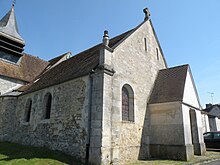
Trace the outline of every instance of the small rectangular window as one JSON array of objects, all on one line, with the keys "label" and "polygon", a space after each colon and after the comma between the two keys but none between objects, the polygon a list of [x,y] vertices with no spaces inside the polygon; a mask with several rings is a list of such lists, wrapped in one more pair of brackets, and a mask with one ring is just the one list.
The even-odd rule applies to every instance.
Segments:
[{"label": "small rectangular window", "polygon": [[29,98],[26,104],[25,113],[25,122],[30,122],[31,113],[32,105],[32,100],[30,99]]},{"label": "small rectangular window", "polygon": [[148,47],[147,40],[148,39],[144,38],[144,47],[145,51],[148,51]]},{"label": "small rectangular window", "polygon": [[157,60],[159,60],[159,51],[157,47],[156,50]]}]

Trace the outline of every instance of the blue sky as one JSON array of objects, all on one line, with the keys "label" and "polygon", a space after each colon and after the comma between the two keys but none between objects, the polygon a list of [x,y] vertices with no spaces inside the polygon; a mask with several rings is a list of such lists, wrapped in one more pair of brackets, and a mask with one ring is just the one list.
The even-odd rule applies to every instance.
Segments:
[{"label": "blue sky", "polygon": [[[18,25],[21,36],[25,39],[26,43],[25,52],[39,57],[43,59],[48,60],[62,54],[70,51],[74,54],[78,53],[102,41],[103,30],[108,29],[110,37],[113,37],[135,27],[144,20],[144,15],[142,11],[146,6],[150,9],[152,21],[167,61],[169,67],[185,64],[190,64],[201,102],[203,106],[207,103],[211,102],[211,97],[209,91],[214,93],[213,103],[220,103],[220,88],[219,84],[220,80],[220,18],[220,1],[218,0],[140,0],[82,0],[78,1],[74,0],[36,0],[38,1],[17,0],[15,8]],[[0,0],[0,18],[10,9],[12,0]]]}]

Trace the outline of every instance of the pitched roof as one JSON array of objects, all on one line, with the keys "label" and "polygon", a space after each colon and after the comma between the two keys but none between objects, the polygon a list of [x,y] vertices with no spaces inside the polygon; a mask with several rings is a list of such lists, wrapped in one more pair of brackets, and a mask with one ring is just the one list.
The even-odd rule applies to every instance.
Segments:
[{"label": "pitched roof", "polygon": [[63,58],[69,54],[71,54],[71,52],[69,52],[64,54],[63,54],[48,61],[49,62],[49,66],[50,64],[51,66],[55,64],[61,60]]},{"label": "pitched roof", "polygon": [[[23,88],[24,94],[27,93],[35,91],[54,85],[62,83],[75,78],[87,75],[99,64],[99,52],[100,48],[104,45],[100,44],[97,45],[82,52],[62,62],[58,65],[50,69],[46,72],[44,72],[38,77],[39,79],[30,85]],[[109,40],[109,46],[110,48],[117,44],[119,42],[131,32],[132,30],[129,31],[113,38]],[[50,61],[53,62],[54,60]]]},{"label": "pitched roof", "polygon": [[63,54],[48,61],[48,64],[45,68],[35,79],[39,79],[44,73],[45,72],[52,68],[53,67],[57,65],[68,58],[71,53],[69,52],[64,54]]},{"label": "pitched roof", "polygon": [[183,65],[181,66],[176,67],[160,70],[157,77],[157,78],[155,82],[155,86],[153,88],[149,101],[150,104],[160,103],[178,101],[182,101],[183,99],[184,89],[187,72],[189,65]]},{"label": "pitched roof", "polygon": [[209,113],[213,108],[218,107],[216,108],[220,109],[220,105],[218,104],[214,104],[216,105],[212,105],[208,107],[207,107],[204,109],[202,110]]},{"label": "pitched roof", "polygon": [[107,45],[111,48],[113,48],[117,45],[128,36],[131,34],[132,34],[132,32],[136,31],[134,30],[138,28],[133,28],[135,29],[132,29],[124,33],[122,33],[122,34],[115,37],[111,39],[110,40],[109,45]]},{"label": "pitched roof", "polygon": [[48,62],[42,60],[36,57],[26,54],[24,54],[21,58],[19,65],[14,64],[1,60],[0,61],[0,75],[16,79],[24,81],[29,82],[33,81],[37,75],[39,75],[42,71],[48,64]]},{"label": "pitched roof", "polygon": [[24,40],[22,38],[19,33],[16,19],[14,11],[14,7],[12,6],[11,10],[0,20],[0,34],[8,38],[13,39],[14,39],[22,44],[24,44]]},{"label": "pitched roof", "polygon": [[96,46],[92,48],[69,59],[50,69],[46,72],[39,76],[39,79],[35,81],[32,85],[29,86],[27,91],[24,93],[27,93],[42,89],[53,85],[59,84],[66,81],[82,76],[89,74],[93,68],[94,68],[98,65],[99,59],[99,51],[98,46]]}]

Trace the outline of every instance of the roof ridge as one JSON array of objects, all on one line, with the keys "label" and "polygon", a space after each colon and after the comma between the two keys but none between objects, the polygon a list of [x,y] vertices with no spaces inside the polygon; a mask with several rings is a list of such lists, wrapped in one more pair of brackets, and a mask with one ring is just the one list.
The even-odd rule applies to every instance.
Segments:
[{"label": "roof ridge", "polygon": [[52,60],[58,59],[68,54],[73,54],[71,52],[68,52],[64,53],[60,55],[49,60],[47,61],[49,62],[54,61]]},{"label": "roof ridge", "polygon": [[37,56],[32,55],[27,53],[21,53],[25,56],[29,56],[36,59],[44,62],[49,62],[47,61],[42,59]]},{"label": "roof ridge", "polygon": [[[114,37],[110,39],[110,45],[111,44],[114,44],[110,47],[112,47],[116,44],[122,39],[124,35],[125,35],[135,29],[130,29],[132,30],[128,30],[128,31],[121,34],[117,35]],[[96,47],[98,47],[102,45],[101,41],[100,43],[94,45],[78,53],[74,55],[70,58],[68,60],[72,58],[76,58],[75,57],[80,55],[95,48]],[[70,52],[66,52],[68,53],[65,53],[61,55],[51,59],[47,62],[49,62],[54,59],[61,57],[69,53],[73,54]],[[121,39],[116,41],[114,42],[113,42],[113,40],[117,39],[117,38]],[[111,42],[112,42],[114,43],[112,43]],[[116,43],[115,43],[116,42],[118,42]]]},{"label": "roof ridge", "polygon": [[170,70],[179,68],[184,67],[189,67],[191,65],[187,64],[182,64],[184,65],[180,65],[167,68],[161,69],[160,71],[166,70]]},{"label": "roof ridge", "polygon": [[95,48],[96,47],[103,45],[100,43],[98,44],[97,44],[85,50],[74,55],[70,58],[67,60],[69,60],[76,57],[77,55],[77,57],[82,54]]},{"label": "roof ridge", "polygon": [[[110,39],[110,43],[109,44],[112,49],[114,49],[125,39],[132,34],[133,31],[136,31],[134,30],[138,27],[131,29],[125,32],[114,37]],[[114,42],[112,41],[117,40]],[[112,42],[114,43],[111,43]]]}]

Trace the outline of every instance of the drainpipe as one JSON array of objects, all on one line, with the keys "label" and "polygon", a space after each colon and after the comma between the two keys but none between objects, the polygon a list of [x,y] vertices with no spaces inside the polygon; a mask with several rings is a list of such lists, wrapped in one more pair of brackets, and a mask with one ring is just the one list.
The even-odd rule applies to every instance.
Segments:
[{"label": "drainpipe", "polygon": [[88,128],[87,126],[88,130],[88,135],[86,147],[86,164],[90,163],[89,162],[89,153],[90,145],[91,129],[91,119],[92,103],[92,95],[93,81],[92,74],[96,71],[92,70],[89,75],[89,95],[88,108],[89,106],[88,111]]}]

